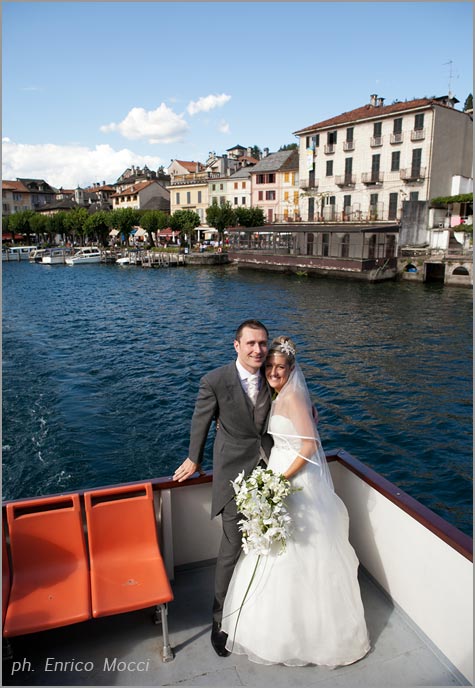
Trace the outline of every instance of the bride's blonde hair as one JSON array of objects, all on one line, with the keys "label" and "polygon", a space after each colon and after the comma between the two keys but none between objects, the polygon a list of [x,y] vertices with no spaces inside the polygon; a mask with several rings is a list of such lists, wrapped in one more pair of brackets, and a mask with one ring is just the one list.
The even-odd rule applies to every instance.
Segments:
[{"label": "bride's blonde hair", "polygon": [[268,355],[276,354],[276,353],[285,355],[291,367],[294,367],[295,361],[296,347],[292,339],[286,336],[279,336],[273,340],[268,350]]}]

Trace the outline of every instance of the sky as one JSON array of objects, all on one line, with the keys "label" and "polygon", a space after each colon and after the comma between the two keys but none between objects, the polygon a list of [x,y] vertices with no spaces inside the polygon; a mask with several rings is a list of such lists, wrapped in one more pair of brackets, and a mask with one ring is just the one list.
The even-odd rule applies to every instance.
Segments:
[{"label": "sky", "polygon": [[205,162],[211,150],[220,155],[236,145],[276,149],[297,141],[294,131],[366,104],[374,92],[387,103],[448,94],[449,88],[458,99],[460,110],[473,87],[473,3],[469,2],[32,2],[2,2],[2,179],[41,178],[57,188],[74,188],[100,182],[113,183],[128,166],[167,167],[173,159]]}]

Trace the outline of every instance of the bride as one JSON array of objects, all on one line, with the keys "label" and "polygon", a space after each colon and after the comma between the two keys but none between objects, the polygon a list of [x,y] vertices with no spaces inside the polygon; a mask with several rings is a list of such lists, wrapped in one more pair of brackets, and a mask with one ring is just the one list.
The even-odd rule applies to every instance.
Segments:
[{"label": "bride", "polygon": [[359,562],[348,539],[349,520],[346,508],[335,492],[312,412],[312,405],[303,374],[295,360],[296,345],[288,337],[279,337],[272,342],[266,361],[266,378],[275,395],[269,418],[268,432],[273,436],[274,444],[267,467],[291,480],[292,488],[300,488],[287,497],[286,506],[292,519],[292,531],[283,553],[277,550],[259,558],[254,552],[242,552],[231,581],[224,605],[222,628],[228,635],[226,647],[231,652],[247,655],[250,660],[264,664],[280,663],[291,666],[311,664],[338,666],[352,663],[363,657],[370,648],[357,575]]}]

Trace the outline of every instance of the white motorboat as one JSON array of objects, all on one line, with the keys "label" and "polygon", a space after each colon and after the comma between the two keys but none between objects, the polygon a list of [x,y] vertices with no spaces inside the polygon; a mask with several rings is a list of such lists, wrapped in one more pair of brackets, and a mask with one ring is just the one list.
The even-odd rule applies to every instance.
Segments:
[{"label": "white motorboat", "polygon": [[[82,492],[57,494],[54,507],[49,496],[4,503],[6,536],[4,543],[4,565],[5,637],[11,645],[10,671],[3,670],[3,685],[140,685],[266,686],[311,685],[340,688],[355,686],[424,686],[473,685],[472,540],[361,462],[340,449],[327,454],[336,492],[346,504],[350,519],[350,538],[359,559],[362,595],[371,643],[371,653],[353,665],[330,669],[316,666],[294,667],[257,665],[236,654],[225,660],[216,656],[209,642],[213,588],[214,563],[221,536],[221,519],[210,519],[211,472],[180,484],[167,477],[148,480],[153,489],[154,515],[145,516],[141,506],[146,498],[146,485],[135,483],[92,489],[88,496]],[[127,610],[122,597],[138,593],[146,574],[137,568],[135,550],[156,551],[156,534],[174,599],[168,606],[168,623],[162,625],[162,643],[153,625],[155,598],[146,599]],[[91,575],[93,600],[97,594],[96,570],[99,542],[104,549],[101,555],[121,585],[104,576],[105,593],[118,595],[121,605],[107,613],[91,604],[89,588]],[[52,623],[50,601],[77,571],[83,576],[84,620],[74,615],[76,595],[64,595],[54,605],[66,614],[64,620]],[[110,550],[112,540],[121,544],[126,531],[128,541],[120,575]],[[63,519],[76,498],[77,547]],[[37,590],[38,574],[46,569],[50,580],[50,596]],[[91,517],[93,510],[107,525],[99,535]],[[42,538],[34,528],[35,516],[44,513]],[[89,555],[82,540],[83,526],[93,546]],[[62,548],[50,541],[52,532],[62,536]]]},{"label": "white motorboat", "polygon": [[22,260],[28,260],[30,256],[31,252],[35,251],[37,247],[35,246],[12,246],[6,249],[2,249],[2,260],[10,261],[11,260],[15,261]]},{"label": "white motorboat", "polygon": [[65,264],[67,258],[71,257],[72,251],[69,249],[61,247],[45,249],[42,255],[40,260],[41,264],[51,265],[58,264]]},{"label": "white motorboat", "polygon": [[99,263],[101,260],[101,252],[99,248],[95,246],[89,247],[84,247],[78,250],[73,256],[66,258],[65,262],[69,265],[85,264],[94,263]]},{"label": "white motorboat", "polygon": [[122,266],[126,265],[130,265],[130,256],[128,255],[117,259],[116,262],[117,265],[122,265]]}]

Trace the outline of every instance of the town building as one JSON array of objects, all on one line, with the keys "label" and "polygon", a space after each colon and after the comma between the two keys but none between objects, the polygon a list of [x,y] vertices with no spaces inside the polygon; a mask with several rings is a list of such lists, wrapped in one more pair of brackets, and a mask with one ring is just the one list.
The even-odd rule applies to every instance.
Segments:
[{"label": "town building", "polygon": [[[449,95],[439,98],[423,98],[384,105],[384,99],[373,93],[368,104],[296,131],[300,141],[300,161],[301,215],[305,222],[402,222],[400,244],[413,243],[430,245],[431,241],[441,242],[432,236],[434,229],[440,230],[440,213],[429,212],[431,198],[472,191],[472,140],[473,124],[471,115],[454,109],[458,100]],[[404,215],[417,213],[416,222],[407,223],[408,231],[404,233]],[[406,203],[423,202],[419,207]]]},{"label": "town building", "polygon": [[251,206],[262,209],[268,223],[287,221],[300,221],[299,198],[299,152],[295,150],[287,150],[265,155],[251,170]]},{"label": "town building", "polygon": [[159,182],[155,180],[149,180],[125,186],[123,190],[111,195],[110,200],[113,205],[113,210],[124,208],[141,209],[153,209],[162,210],[165,212],[170,212],[170,195],[168,190]]},{"label": "town building", "polygon": [[18,180],[13,181],[7,180],[2,180],[2,215],[5,216],[31,209],[31,195],[29,190],[22,181]]}]

